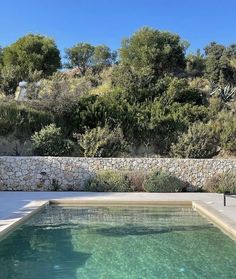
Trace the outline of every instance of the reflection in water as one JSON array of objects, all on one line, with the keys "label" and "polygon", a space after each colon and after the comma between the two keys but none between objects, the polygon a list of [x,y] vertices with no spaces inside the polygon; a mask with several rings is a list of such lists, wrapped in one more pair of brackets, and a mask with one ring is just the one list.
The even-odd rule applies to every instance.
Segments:
[{"label": "reflection in water", "polygon": [[128,235],[137,235],[135,236],[142,235],[162,234],[165,233],[187,231],[192,231],[207,230],[212,227],[209,223],[208,227],[206,224],[205,226],[201,225],[197,226],[198,225],[188,226],[184,226],[164,227],[154,227],[136,226],[132,224],[125,224],[127,225],[114,227],[95,229],[94,233],[112,237],[124,237]]},{"label": "reflection in water", "polygon": [[75,273],[77,268],[84,266],[87,260],[92,254],[74,251],[71,242],[71,236],[70,231],[57,229],[58,230],[50,230],[46,233],[40,229],[30,226],[25,226],[15,232],[7,238],[2,241],[0,247],[0,279],[19,279],[24,279],[48,278],[49,273],[51,278],[65,278],[60,276],[61,271],[66,272],[68,278],[76,278]]}]

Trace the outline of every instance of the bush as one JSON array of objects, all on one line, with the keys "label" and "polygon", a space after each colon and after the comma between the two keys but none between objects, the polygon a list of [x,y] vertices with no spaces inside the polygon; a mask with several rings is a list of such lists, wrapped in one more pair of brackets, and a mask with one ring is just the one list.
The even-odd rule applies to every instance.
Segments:
[{"label": "bush", "polygon": [[46,156],[59,156],[68,155],[72,152],[73,148],[72,142],[68,140],[63,139],[61,129],[56,127],[55,124],[50,124],[42,129],[38,132],[35,132],[33,136],[31,137],[33,145],[33,150],[35,155]]},{"label": "bush", "polygon": [[10,122],[10,121],[3,119],[0,116],[0,136],[6,136],[12,132],[13,131],[12,126]]},{"label": "bush", "polygon": [[132,192],[131,184],[129,179],[127,175],[127,173],[123,172],[107,171],[98,172],[95,176],[90,178],[85,185],[84,191],[98,192]]},{"label": "bush", "polygon": [[129,179],[131,184],[131,188],[136,192],[143,192],[144,190],[143,185],[144,187],[144,182],[147,176],[147,173],[143,171],[129,171],[131,172],[127,172],[128,179]]},{"label": "bush", "polygon": [[187,184],[179,179],[175,177],[165,173],[161,172],[156,172],[149,174],[144,172],[128,171],[102,171],[97,173],[94,177],[92,177],[86,182],[84,190],[86,191],[99,192],[144,192],[142,191],[151,192],[181,192],[186,188]]},{"label": "bush", "polygon": [[206,183],[204,187],[205,190],[209,192],[214,192],[221,193],[228,192],[232,193],[236,193],[236,173],[232,173],[232,172],[230,173],[225,173],[219,174],[210,178]]},{"label": "bush", "polygon": [[123,137],[122,129],[116,128],[113,130],[109,130],[108,125],[103,128],[99,127],[86,131],[83,135],[77,134],[73,135],[76,137],[81,148],[83,150],[84,156],[89,157],[114,157],[118,155],[126,149],[127,145]]},{"label": "bush", "polygon": [[167,97],[169,102],[185,103],[189,103],[195,105],[203,105],[205,100],[205,97],[199,89],[191,87],[188,85],[188,81],[185,79],[180,79],[174,78],[171,82],[167,91]]},{"label": "bush", "polygon": [[0,130],[1,135],[7,135],[13,133],[18,138],[25,138],[29,139],[32,134],[36,131],[40,130],[42,127],[47,125],[53,122],[53,117],[51,113],[47,113],[42,111],[36,110],[26,105],[10,101],[6,102],[7,101],[0,101],[0,126],[1,126]]},{"label": "bush", "polygon": [[20,68],[21,67],[17,66],[7,65],[9,66],[5,66],[0,69],[0,89],[7,95],[14,94],[20,80],[19,74]]},{"label": "bush", "polygon": [[76,107],[82,96],[88,94],[91,84],[83,78],[70,78],[65,76],[61,73],[56,73],[49,79],[42,79],[38,91],[30,84],[29,85],[27,90],[28,94],[28,97],[32,100],[31,105],[37,108],[54,113],[60,116],[66,113],[71,113]]},{"label": "bush", "polygon": [[188,158],[211,158],[218,153],[218,141],[219,141],[217,133],[214,130],[209,124],[198,123],[192,125],[194,126],[189,127],[188,132],[183,134],[179,137],[178,142],[171,147],[171,152],[175,157]]},{"label": "bush", "polygon": [[144,190],[148,192],[180,192],[184,190],[187,184],[176,177],[163,172],[159,172],[155,171],[148,176],[144,183]]},{"label": "bush", "polygon": [[224,125],[222,130],[220,133],[220,143],[224,150],[230,154],[235,155],[236,155],[236,121],[233,120],[233,117],[232,120],[229,122],[224,123]]}]

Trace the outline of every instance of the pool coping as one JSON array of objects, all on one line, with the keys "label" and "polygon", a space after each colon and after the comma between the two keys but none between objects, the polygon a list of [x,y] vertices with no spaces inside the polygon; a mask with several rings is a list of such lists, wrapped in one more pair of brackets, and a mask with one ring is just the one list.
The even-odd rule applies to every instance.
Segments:
[{"label": "pool coping", "polygon": [[5,219],[1,220],[0,218],[0,240],[6,236],[17,227],[19,226],[26,221],[31,217],[39,212],[45,208],[45,206],[49,205],[50,201],[46,200],[42,200],[44,201],[32,201],[29,203],[23,208],[14,214],[8,217],[8,219]]},{"label": "pool coping", "polygon": [[87,199],[82,200],[74,198],[65,198],[61,199],[35,200],[29,203],[7,219],[0,220],[0,240],[6,237],[9,233],[22,224],[34,215],[43,210],[46,206],[50,205],[63,206],[188,206],[194,208],[198,213],[202,215],[217,226],[220,230],[231,238],[236,241],[236,222],[229,218],[227,216],[213,208],[212,206],[203,201],[199,200],[159,200],[148,199],[142,200],[128,200],[118,199],[114,200],[110,199],[105,200]]}]

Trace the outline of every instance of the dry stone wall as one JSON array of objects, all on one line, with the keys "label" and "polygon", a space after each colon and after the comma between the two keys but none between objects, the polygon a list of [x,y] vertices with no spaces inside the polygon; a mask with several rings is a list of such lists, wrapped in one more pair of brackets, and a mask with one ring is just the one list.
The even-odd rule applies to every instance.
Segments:
[{"label": "dry stone wall", "polygon": [[201,187],[205,183],[207,179],[219,173],[236,171],[236,159],[186,159],[164,158],[94,158],[64,157],[9,157],[0,157],[0,190],[31,191],[75,190],[82,190],[85,182],[90,176],[101,170],[128,170],[137,171],[142,170],[149,171],[154,169],[166,171],[178,177],[183,180],[188,182],[194,187]]}]

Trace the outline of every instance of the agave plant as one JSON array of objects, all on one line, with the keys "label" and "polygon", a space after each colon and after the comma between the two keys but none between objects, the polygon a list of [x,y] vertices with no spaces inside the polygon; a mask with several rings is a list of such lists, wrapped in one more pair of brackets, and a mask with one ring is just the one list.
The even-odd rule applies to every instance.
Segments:
[{"label": "agave plant", "polygon": [[236,92],[236,87],[232,87],[231,85],[228,85],[224,87],[219,87],[210,94],[211,96],[215,94],[218,94],[224,102],[228,102],[232,100],[233,99]]}]

